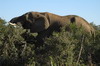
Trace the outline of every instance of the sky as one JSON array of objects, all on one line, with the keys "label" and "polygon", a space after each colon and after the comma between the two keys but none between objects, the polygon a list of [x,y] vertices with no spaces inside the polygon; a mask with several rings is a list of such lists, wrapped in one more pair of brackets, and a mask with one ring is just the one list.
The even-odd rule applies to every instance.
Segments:
[{"label": "sky", "polygon": [[48,12],[63,16],[68,15],[77,15],[82,17],[88,21],[90,23],[92,22],[97,25],[100,25],[100,19],[99,21],[100,17],[100,0],[0,0],[0,18],[1,18],[7,21],[8,23],[12,18],[23,15],[24,13],[32,11],[41,12]]}]

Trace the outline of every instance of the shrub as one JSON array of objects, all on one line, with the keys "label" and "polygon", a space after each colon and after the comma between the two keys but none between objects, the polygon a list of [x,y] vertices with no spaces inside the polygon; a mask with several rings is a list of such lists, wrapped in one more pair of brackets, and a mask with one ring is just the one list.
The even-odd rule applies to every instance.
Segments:
[{"label": "shrub", "polygon": [[44,43],[43,46],[38,47],[34,46],[37,44],[37,40],[35,38],[36,34],[33,34],[28,31],[30,30],[25,30],[19,27],[14,27],[10,25],[5,25],[5,21],[4,20],[0,20],[0,66],[85,66],[90,65],[90,66],[94,65],[99,66],[100,64],[100,56],[99,58],[100,52],[99,54],[100,50],[100,31],[98,30],[96,30],[96,34],[95,37],[91,36],[88,36],[88,34],[84,33],[83,29],[80,27],[78,28],[74,25],[70,25],[71,27],[70,26],[71,31],[69,32],[67,32],[63,29],[65,28],[61,28],[62,31],[57,33],[58,32],[54,32],[53,35],[48,38],[46,38]]},{"label": "shrub", "polygon": [[17,28],[12,27],[14,26],[9,25],[7,26],[6,26],[2,34],[0,34],[0,66],[14,66],[14,65],[18,66],[22,66],[26,64],[27,64],[30,59],[33,60],[31,59],[35,60],[33,59],[34,53],[34,49],[33,51],[34,47],[34,43],[33,45],[27,43],[21,35],[26,32],[25,31],[25,30],[15,27]]}]

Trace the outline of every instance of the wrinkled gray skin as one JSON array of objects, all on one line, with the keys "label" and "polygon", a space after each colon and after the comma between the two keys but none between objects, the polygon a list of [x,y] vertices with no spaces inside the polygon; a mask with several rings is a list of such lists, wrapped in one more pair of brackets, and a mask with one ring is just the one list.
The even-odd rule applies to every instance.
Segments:
[{"label": "wrinkled gray skin", "polygon": [[68,30],[70,30],[68,26],[69,24],[73,23],[77,24],[75,25],[79,27],[81,26],[85,29],[83,30],[91,34],[92,33],[94,32],[94,28],[84,19],[80,17],[75,15],[61,16],[46,12],[41,13],[39,12],[29,12],[22,15],[23,16],[16,17],[12,19],[11,18],[10,24],[14,25],[15,24],[20,25],[25,29],[31,29],[29,30],[33,33],[37,32],[35,33],[38,33],[37,38],[41,43],[43,39],[43,38],[48,37],[54,32],[52,31],[58,31],[59,32],[60,31],[60,27],[66,26],[66,30],[70,31]]}]

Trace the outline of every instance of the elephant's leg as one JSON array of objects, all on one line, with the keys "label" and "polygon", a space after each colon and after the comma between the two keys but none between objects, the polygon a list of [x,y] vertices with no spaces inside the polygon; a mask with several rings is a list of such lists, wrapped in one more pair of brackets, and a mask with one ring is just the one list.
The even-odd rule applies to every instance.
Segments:
[{"label": "elephant's leg", "polygon": [[41,32],[40,31],[36,37],[37,43],[36,47],[37,46],[43,46],[44,40],[46,36],[46,32],[44,31]]},{"label": "elephant's leg", "polygon": [[44,41],[45,43],[45,38],[51,37],[49,36],[52,35],[53,31],[52,32],[49,28],[48,30],[46,30],[39,32],[36,38],[37,40],[38,45],[43,46]]}]

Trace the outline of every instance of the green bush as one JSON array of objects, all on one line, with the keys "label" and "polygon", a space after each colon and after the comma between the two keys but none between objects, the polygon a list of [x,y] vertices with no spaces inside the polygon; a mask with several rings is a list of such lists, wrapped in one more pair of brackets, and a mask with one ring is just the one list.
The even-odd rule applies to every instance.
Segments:
[{"label": "green bush", "polygon": [[87,36],[89,35],[83,32],[81,27],[79,28],[78,29],[75,25],[71,25],[70,29],[72,30],[69,32],[67,32],[63,29],[65,28],[61,28],[62,31],[57,33],[58,32],[54,32],[53,35],[48,38],[46,38],[44,43],[43,46],[38,47],[34,46],[37,44],[37,40],[35,38],[36,34],[33,34],[28,31],[30,30],[26,30],[19,27],[14,27],[10,25],[6,25],[5,21],[1,19],[0,20],[0,66],[85,66],[90,65],[90,66],[94,65],[99,66],[100,64],[100,45],[100,31],[98,30],[96,30],[96,34],[94,38],[94,36]]},{"label": "green bush", "polygon": [[15,27],[17,28],[12,27],[14,26],[9,25],[8,26],[4,26],[6,27],[2,30],[0,30],[4,32],[0,34],[0,66],[15,66],[13,65],[19,66],[23,66],[28,63],[29,63],[29,60],[33,61],[32,60],[32,58],[34,62],[33,55],[34,57],[34,52],[33,48],[34,50],[34,45],[28,44],[25,40],[21,35],[26,32],[25,31],[25,30]]}]

